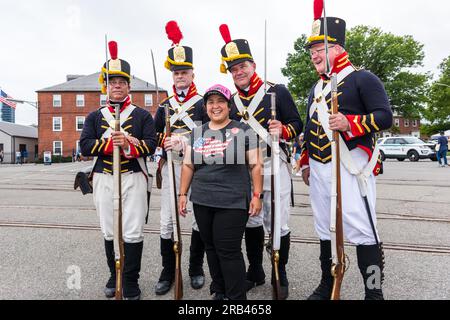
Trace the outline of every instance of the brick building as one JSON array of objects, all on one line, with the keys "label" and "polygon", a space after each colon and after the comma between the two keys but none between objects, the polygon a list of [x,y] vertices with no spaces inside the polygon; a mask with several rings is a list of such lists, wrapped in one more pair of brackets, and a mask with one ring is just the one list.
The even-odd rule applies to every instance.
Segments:
[{"label": "brick building", "polygon": [[420,138],[420,126],[421,124],[420,119],[413,119],[405,118],[401,116],[394,112],[393,119],[393,123],[391,128],[377,135],[377,137],[403,136],[405,135],[414,136]]},{"label": "brick building", "polygon": [[[105,105],[106,103],[106,95],[101,94],[100,87],[98,80],[100,72],[85,76],[73,75],[67,75],[67,81],[61,84],[47,88],[42,89],[37,91],[39,108],[38,109],[39,136],[38,147],[39,157],[42,158],[44,151],[51,151],[53,155],[58,155],[66,157],[79,150],[79,140],[85,119],[89,113]],[[156,87],[152,84],[133,76],[131,82],[131,95],[133,104],[143,108],[150,112],[154,116],[157,108],[156,99]],[[167,91],[159,88],[159,102],[167,97]]]}]

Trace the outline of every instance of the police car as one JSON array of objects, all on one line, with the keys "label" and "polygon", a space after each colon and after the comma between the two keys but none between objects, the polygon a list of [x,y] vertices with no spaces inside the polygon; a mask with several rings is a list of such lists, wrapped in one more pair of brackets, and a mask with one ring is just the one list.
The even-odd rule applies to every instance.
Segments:
[{"label": "police car", "polygon": [[377,141],[380,150],[381,160],[383,161],[388,158],[394,158],[399,161],[403,161],[407,158],[411,161],[417,161],[420,159],[430,159],[436,162],[436,153],[434,149],[435,145],[432,143],[426,143],[420,139],[412,136],[406,136],[402,137],[390,137],[382,138]]}]

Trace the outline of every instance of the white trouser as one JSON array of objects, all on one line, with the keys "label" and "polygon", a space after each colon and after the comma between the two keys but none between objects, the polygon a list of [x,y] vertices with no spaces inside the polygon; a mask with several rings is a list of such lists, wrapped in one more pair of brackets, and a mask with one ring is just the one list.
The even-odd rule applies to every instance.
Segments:
[{"label": "white trouser", "polygon": [[[128,172],[121,175],[122,185],[122,220],[123,240],[127,243],[135,243],[142,242],[144,238],[144,225],[148,209],[147,194],[147,180],[143,173],[136,173]],[[114,236],[113,221],[114,214],[113,195],[113,175],[100,173],[95,173],[93,179],[93,196],[95,205],[99,216],[101,229],[105,239],[109,241],[113,240]]]},{"label": "white trouser", "polygon": [[[342,199],[343,225],[344,235],[349,242],[358,245],[371,245],[376,243],[365,206],[363,198],[361,196],[356,176],[350,174],[341,163],[341,181]],[[331,176],[331,162],[323,164],[310,158],[310,196],[316,231],[321,240],[330,240],[330,234]],[[376,231],[376,215],[375,211],[376,193],[376,181],[373,174],[368,178],[367,192],[367,196],[373,219]],[[359,148],[354,148],[350,153],[355,165],[359,170],[365,166],[368,162],[368,154]]]},{"label": "white trouser", "polygon": [[[281,236],[285,236],[289,233],[289,229],[288,225],[290,212],[291,198],[291,176],[286,162],[280,160],[280,168],[279,172],[280,180],[280,197],[281,209],[280,207]],[[264,162],[264,179],[263,194],[264,192],[263,206],[261,212],[258,216],[250,217],[246,227],[251,228],[259,227],[264,225],[266,231],[270,233],[271,231],[271,160]]]},{"label": "white trouser", "polygon": [[[170,191],[169,174],[167,162],[165,162],[163,166],[161,171],[162,179],[161,200],[160,223],[160,234],[163,239],[171,239],[173,231],[173,223],[175,223],[172,218],[171,211]],[[182,165],[174,162],[174,166],[176,185],[176,191],[178,195],[180,183],[180,178]],[[193,212],[191,200],[187,202],[187,208],[188,214],[191,214],[192,218],[192,227],[195,231],[199,231]],[[190,188],[188,194],[188,200],[190,196]]]}]

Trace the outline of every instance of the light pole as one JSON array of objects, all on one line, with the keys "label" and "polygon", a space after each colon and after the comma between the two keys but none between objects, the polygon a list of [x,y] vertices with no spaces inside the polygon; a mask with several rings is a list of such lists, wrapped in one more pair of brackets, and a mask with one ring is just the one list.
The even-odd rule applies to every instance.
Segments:
[{"label": "light pole", "polygon": [[38,109],[38,101],[32,101],[22,100],[10,98],[6,98],[6,100],[16,103],[23,104],[28,104],[37,109]]}]

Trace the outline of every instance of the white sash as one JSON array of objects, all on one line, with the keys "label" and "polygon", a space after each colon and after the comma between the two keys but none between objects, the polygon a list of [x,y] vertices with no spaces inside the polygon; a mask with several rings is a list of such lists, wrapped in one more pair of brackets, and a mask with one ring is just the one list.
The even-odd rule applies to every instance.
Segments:
[{"label": "white sash", "polygon": [[187,112],[192,106],[202,99],[201,95],[196,95],[180,106],[180,105],[177,100],[173,96],[169,101],[170,105],[171,105],[175,112],[171,117],[170,120],[170,125],[172,126],[179,120],[183,121],[188,128],[192,131],[192,129],[196,127],[195,123],[194,122],[189,116]]},{"label": "white sash", "polygon": [[237,108],[241,115],[243,115],[246,110],[250,119],[246,120],[242,117],[241,122],[248,124],[266,143],[267,145],[271,146],[271,141],[270,136],[268,132],[255,118],[253,114],[256,110],[263,99],[265,95],[264,86],[261,86],[253,98],[248,108],[246,109],[237,93],[234,97],[234,101]]}]

